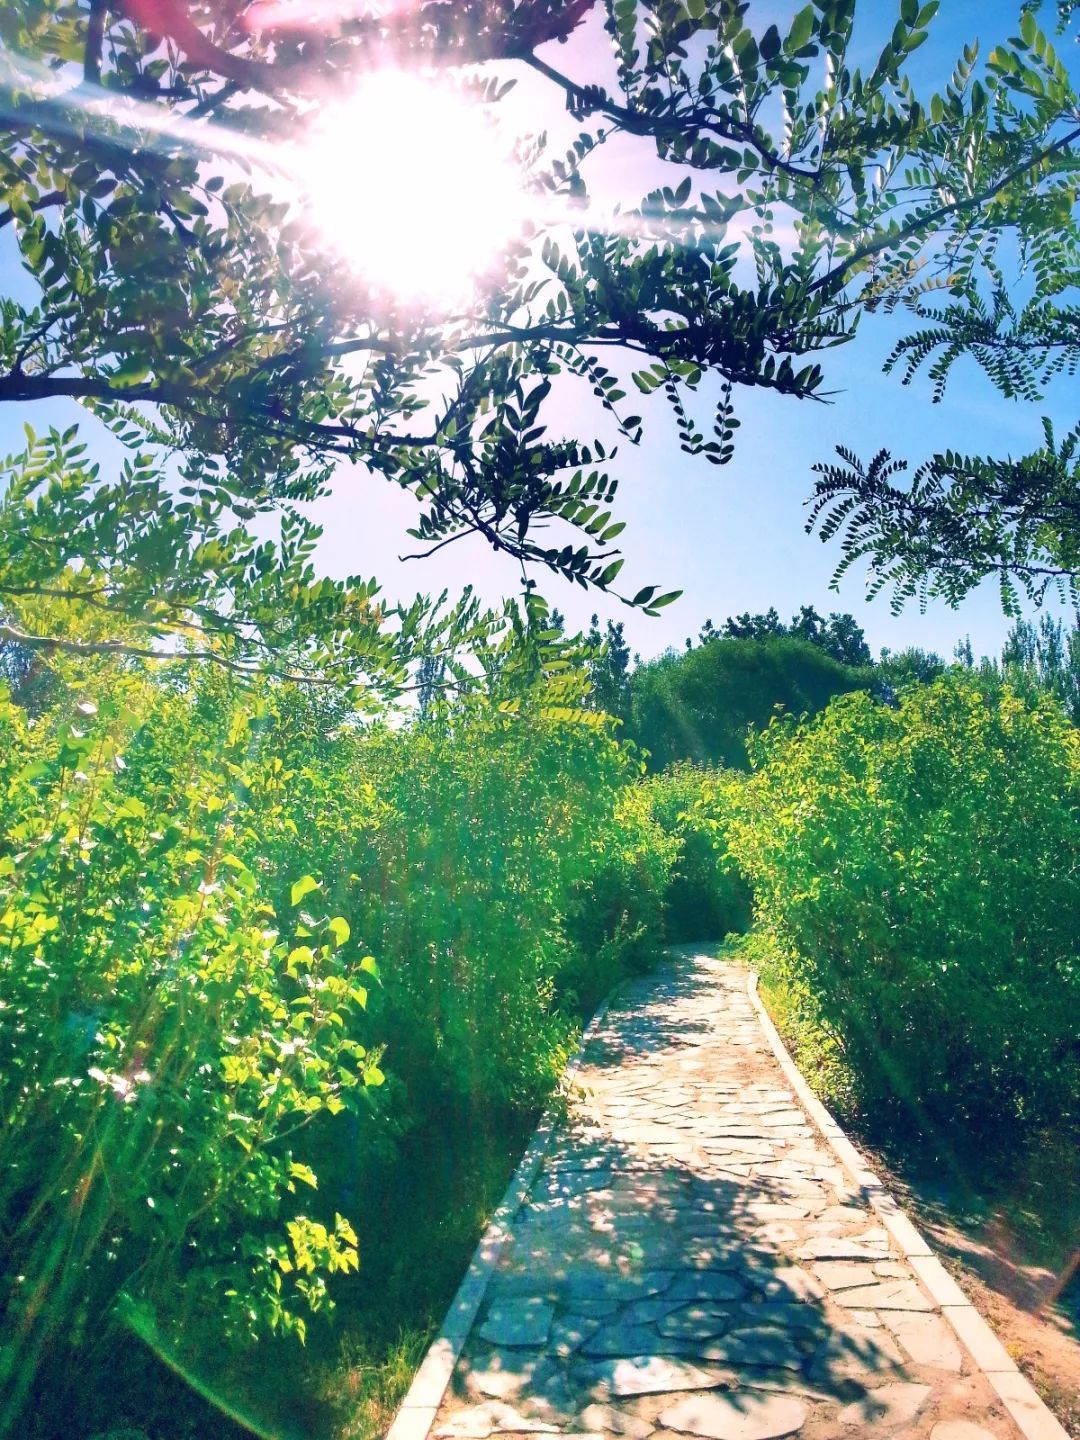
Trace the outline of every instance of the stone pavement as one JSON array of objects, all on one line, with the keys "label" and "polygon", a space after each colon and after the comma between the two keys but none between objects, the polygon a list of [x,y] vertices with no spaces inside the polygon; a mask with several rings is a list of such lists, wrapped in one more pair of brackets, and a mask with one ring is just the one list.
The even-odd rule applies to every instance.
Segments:
[{"label": "stone pavement", "polygon": [[960,1440],[1014,1440],[1020,1432],[935,1302],[795,1097],[748,998],[746,970],[699,955],[681,957],[622,992],[586,1049],[566,1118],[560,1123],[502,1250],[430,1433],[441,1440],[507,1434],[722,1440],[881,1436]]}]

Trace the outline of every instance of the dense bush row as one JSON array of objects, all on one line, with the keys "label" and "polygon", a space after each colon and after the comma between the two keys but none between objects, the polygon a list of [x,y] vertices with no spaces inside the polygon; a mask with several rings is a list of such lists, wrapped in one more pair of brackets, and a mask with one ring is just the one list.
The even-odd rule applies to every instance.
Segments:
[{"label": "dense bush row", "polygon": [[954,1138],[1041,1117],[1060,1118],[1080,1093],[1076,1019],[1080,1008],[1080,736],[1051,698],[1024,700],[1001,681],[955,669],[931,684],[911,686],[892,707],[859,693],[836,699],[815,722],[775,724],[752,744],[754,775],[725,785],[726,812],[721,823],[730,852],[754,887],[761,961],[821,1055],[869,1113],[900,1107],[910,1127],[936,1129]]},{"label": "dense bush row", "polygon": [[796,715],[818,713],[836,695],[873,685],[872,669],[846,665],[809,640],[782,636],[759,640],[724,635],[685,652],[671,651],[638,667],[630,677],[626,734],[648,753],[650,768],[657,772],[680,762],[746,769],[748,731],[766,726],[778,708]]},{"label": "dense bush row", "polygon": [[[35,1374],[57,1383],[56,1355],[98,1328],[120,1301],[144,1317],[175,1318],[178,1297],[235,1336],[304,1326],[306,1314],[326,1304],[328,1276],[355,1268],[364,1243],[349,1223],[348,1192],[363,1184],[363,1151],[439,1107],[533,1107],[552,1090],[580,1018],[602,990],[654,952],[661,938],[663,895],[679,844],[655,820],[639,781],[640,765],[602,722],[547,714],[538,701],[503,710],[477,699],[420,724],[355,726],[343,705],[278,684],[240,691],[219,671],[155,679],[104,663],[62,683],[37,719],[0,697],[0,1228],[10,1330],[0,1387],[10,1398],[0,1428],[34,1405]],[[331,1183],[318,1183],[327,1156]]]}]

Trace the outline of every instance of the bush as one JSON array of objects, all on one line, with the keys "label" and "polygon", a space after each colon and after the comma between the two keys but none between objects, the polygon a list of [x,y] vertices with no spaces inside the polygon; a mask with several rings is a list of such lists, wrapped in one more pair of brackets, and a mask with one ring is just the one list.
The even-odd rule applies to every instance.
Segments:
[{"label": "bush", "polygon": [[765,727],[779,708],[796,715],[818,713],[835,695],[870,686],[873,673],[838,662],[812,642],[787,638],[760,640],[724,637],[683,653],[672,651],[635,669],[631,681],[631,712],[625,734],[648,753],[650,768],[657,772],[683,760],[698,764],[747,769],[747,738],[750,727]]},{"label": "bush", "polygon": [[930,685],[913,687],[890,709],[862,693],[839,698],[812,725],[775,724],[752,747],[756,774],[731,792],[728,837],[731,853],[754,885],[757,919],[774,953],[771,979],[836,1048],[862,1106],[900,1105],[915,1125],[989,1129],[1058,1113],[1076,1098],[1078,1073],[1075,1022],[1080,1002],[1080,737],[1052,701],[1026,702],[1005,686],[955,671]]},{"label": "bush", "polygon": [[661,903],[674,847],[650,817],[637,785],[640,767],[601,720],[547,713],[538,699],[511,713],[477,700],[423,724],[358,727],[344,701],[269,682],[241,689],[215,669],[157,676],[105,662],[65,674],[52,706],[33,722],[0,691],[0,1204],[6,1308],[14,1336],[0,1368],[10,1399],[0,1425],[13,1424],[35,1383],[58,1414],[80,1345],[98,1343],[121,1304],[142,1333],[182,1332],[186,1315],[214,1316],[219,1338],[243,1340],[273,1329],[303,1335],[308,1314],[329,1307],[329,1277],[356,1268],[363,1249],[347,1213],[387,1137],[437,1114],[535,1107],[550,1093],[577,1032],[578,1012],[659,943]]},{"label": "bush", "polygon": [[595,1002],[628,964],[636,964],[660,939],[660,902],[668,871],[665,839],[633,798],[637,766],[602,723],[548,717],[541,707],[508,715],[480,703],[406,732],[381,730],[358,741],[356,769],[379,795],[379,822],[364,832],[348,865],[354,876],[350,907],[385,977],[377,1012],[395,1070],[421,1104],[429,1093],[463,1104],[535,1106],[549,1093],[561,1070],[576,1029],[576,1009]]},{"label": "bush", "polygon": [[664,831],[677,842],[678,850],[665,898],[665,934],[670,941],[677,943],[723,938],[729,933],[744,933],[751,924],[752,897],[748,884],[724,855],[723,822],[728,787],[717,772],[683,763],[660,775],[648,778],[644,787],[651,813]]},{"label": "bush", "polygon": [[622,790],[608,819],[596,830],[592,874],[574,891],[567,919],[567,934],[575,948],[559,975],[559,991],[566,1004],[583,1018],[592,1012],[607,992],[623,977],[643,972],[658,958],[665,936],[665,909],[679,848],[679,840],[655,820],[647,788],[639,783]]},{"label": "bush", "polygon": [[290,776],[258,740],[267,711],[177,693],[130,675],[105,672],[65,714],[50,714],[31,730],[8,700],[0,698],[0,724],[5,732],[0,863],[0,1106],[4,1120],[0,1204],[9,1321],[17,1341],[7,1348],[2,1368],[11,1422],[43,1356],[96,1336],[118,1297],[135,1304],[168,1296],[179,1277],[194,1308],[214,1307],[225,1334],[244,1336],[265,1328],[304,1330],[304,1314],[323,1305],[326,1275],[357,1265],[356,1238],[346,1218],[303,1203],[317,1179],[299,1157],[294,1137],[318,1113],[341,1113],[360,1090],[381,1080],[364,1015],[367,960],[310,876],[279,904],[282,792]]}]

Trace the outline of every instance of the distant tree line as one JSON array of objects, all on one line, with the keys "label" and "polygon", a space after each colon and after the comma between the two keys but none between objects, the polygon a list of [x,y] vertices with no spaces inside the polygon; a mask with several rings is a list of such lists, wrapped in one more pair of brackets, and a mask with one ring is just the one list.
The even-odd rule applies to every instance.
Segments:
[{"label": "distant tree line", "polygon": [[[1074,725],[1080,725],[1080,624],[1068,629],[1062,620],[1044,614],[1038,622],[1022,619],[1015,621],[999,656],[976,660],[969,639],[960,642],[949,661],[937,653],[912,646],[894,653],[886,648],[875,663],[861,626],[850,613],[819,614],[813,606],[804,606],[785,624],[776,609],[728,617],[719,627],[707,618],[695,639],[688,637],[683,651],[672,649],[651,661],[632,656],[621,622],[593,620],[585,641],[592,705],[622,721],[624,737],[648,752],[649,768],[659,771],[679,762],[746,768],[746,742],[750,727],[762,729],[776,712],[815,715],[836,695],[863,689],[894,705],[905,686],[930,683],[953,666],[976,671],[988,679],[1005,679],[1029,700],[1051,694]],[[562,629],[564,619],[555,611],[554,622]]]}]

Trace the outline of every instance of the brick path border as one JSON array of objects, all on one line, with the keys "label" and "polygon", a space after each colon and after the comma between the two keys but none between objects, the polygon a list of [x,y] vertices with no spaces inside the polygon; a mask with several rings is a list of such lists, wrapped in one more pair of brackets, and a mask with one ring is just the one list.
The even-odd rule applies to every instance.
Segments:
[{"label": "brick path border", "polygon": [[747,988],[749,997],[779,1063],[799,1101],[877,1215],[949,1323],[963,1348],[969,1353],[977,1369],[982,1371],[1026,1440],[1071,1440],[1068,1434],[1015,1363],[984,1318],[932,1251],[928,1243],[881,1182],[820,1100],[814,1094],[792,1058],[758,995],[758,975],[750,972]]}]

